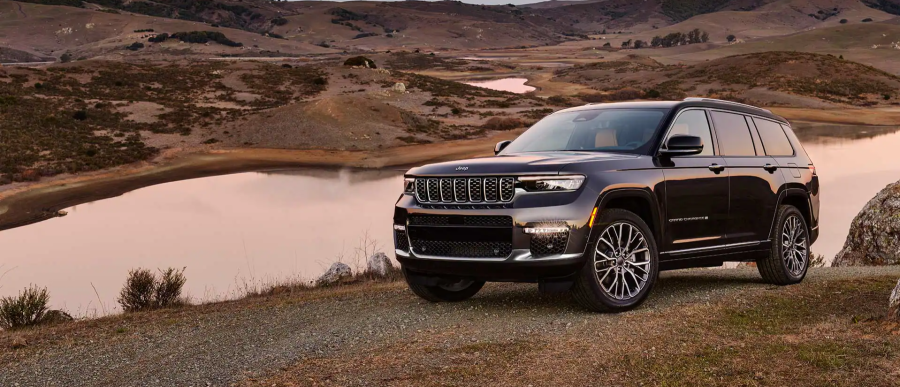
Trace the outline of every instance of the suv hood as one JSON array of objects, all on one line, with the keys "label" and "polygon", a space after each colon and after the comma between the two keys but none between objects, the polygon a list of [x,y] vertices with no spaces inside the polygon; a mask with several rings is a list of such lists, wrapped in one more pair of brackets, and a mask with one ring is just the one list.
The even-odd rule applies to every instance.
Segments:
[{"label": "suv hood", "polygon": [[554,152],[532,152],[508,155],[492,156],[462,160],[430,164],[408,170],[407,175],[422,176],[471,175],[471,176],[505,174],[517,175],[526,174],[557,174],[566,166],[574,163],[595,162],[638,158],[638,155],[611,153],[567,151],[558,151]]}]

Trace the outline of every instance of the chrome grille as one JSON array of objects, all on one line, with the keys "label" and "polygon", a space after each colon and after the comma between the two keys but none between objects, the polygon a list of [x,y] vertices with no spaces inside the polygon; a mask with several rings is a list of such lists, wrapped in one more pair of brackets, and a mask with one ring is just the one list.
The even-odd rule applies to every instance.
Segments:
[{"label": "chrome grille", "polygon": [[456,178],[454,181],[454,197],[456,202],[467,202],[468,200],[467,188],[466,183],[466,179]]},{"label": "chrome grille", "polygon": [[498,179],[496,178],[483,178],[483,194],[485,202],[496,202],[499,200],[498,197],[497,183]]},{"label": "chrome grille", "polygon": [[480,202],[483,200],[482,193],[483,189],[482,184],[482,180],[479,178],[469,178],[468,181],[469,199],[473,202]]},{"label": "chrome grille", "polygon": [[432,179],[427,179],[427,186],[428,200],[431,202],[440,202],[440,195],[439,188],[438,179]]},{"label": "chrome grille", "polygon": [[415,179],[415,188],[417,200],[420,202],[428,202],[427,184],[425,179]]},{"label": "chrome grille", "polygon": [[436,177],[434,178],[416,178],[414,184],[417,201],[421,203],[448,204],[480,204],[484,205],[491,204],[503,205],[512,201],[515,194],[515,177],[474,177],[464,178]]},{"label": "chrome grille", "polygon": [[440,181],[440,197],[442,202],[454,202],[454,193],[452,185],[452,179],[446,178],[441,178]]},{"label": "chrome grille", "polygon": [[504,177],[499,179],[499,195],[501,201],[510,201],[514,195],[514,191],[515,179],[510,177]]}]

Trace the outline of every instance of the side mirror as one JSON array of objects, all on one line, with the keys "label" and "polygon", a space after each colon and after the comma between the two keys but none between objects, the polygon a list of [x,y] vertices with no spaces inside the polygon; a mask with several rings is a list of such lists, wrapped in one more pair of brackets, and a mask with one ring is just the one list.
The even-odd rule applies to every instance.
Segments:
[{"label": "side mirror", "polygon": [[508,141],[504,141],[498,142],[495,146],[494,151],[495,155],[499,154],[502,150],[506,148],[512,141],[506,140]]},{"label": "side mirror", "polygon": [[700,137],[688,135],[672,135],[666,143],[666,149],[660,150],[660,155],[669,156],[676,156],[693,155],[701,153],[704,146],[703,141]]}]

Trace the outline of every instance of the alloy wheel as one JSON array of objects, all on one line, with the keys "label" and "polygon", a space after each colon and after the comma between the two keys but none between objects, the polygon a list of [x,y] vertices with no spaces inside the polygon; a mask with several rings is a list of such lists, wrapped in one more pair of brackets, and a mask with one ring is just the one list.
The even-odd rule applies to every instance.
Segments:
[{"label": "alloy wheel", "polygon": [[808,262],[809,251],[807,245],[807,237],[805,227],[801,219],[796,215],[791,215],[786,219],[782,228],[781,240],[782,248],[782,258],[787,269],[794,276],[798,276],[802,274],[805,269]]},{"label": "alloy wheel", "polygon": [[618,300],[628,300],[639,295],[646,285],[651,273],[651,253],[646,238],[638,227],[626,222],[618,222],[607,226],[601,234],[598,240],[594,256],[594,263],[595,275],[602,291],[611,298]]}]

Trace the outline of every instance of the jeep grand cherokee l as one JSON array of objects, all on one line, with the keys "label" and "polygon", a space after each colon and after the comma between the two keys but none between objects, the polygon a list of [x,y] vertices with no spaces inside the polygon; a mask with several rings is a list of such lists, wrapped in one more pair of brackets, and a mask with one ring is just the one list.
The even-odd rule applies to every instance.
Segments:
[{"label": "jeep grand cherokee l", "polygon": [[409,170],[404,179],[404,191],[396,205],[393,220],[395,252],[411,291],[428,301],[459,301],[474,296],[487,281],[537,282],[542,291],[571,291],[578,302],[593,311],[624,311],[638,306],[649,294],[661,270],[722,265],[725,261],[755,262],[764,280],[779,285],[799,283],[808,271],[810,246],[818,236],[819,186],[815,168],[786,120],[762,108],[720,100],[690,98],[683,101],[597,104],[563,110],[547,116],[514,140],[496,144],[495,156],[426,165]]}]

